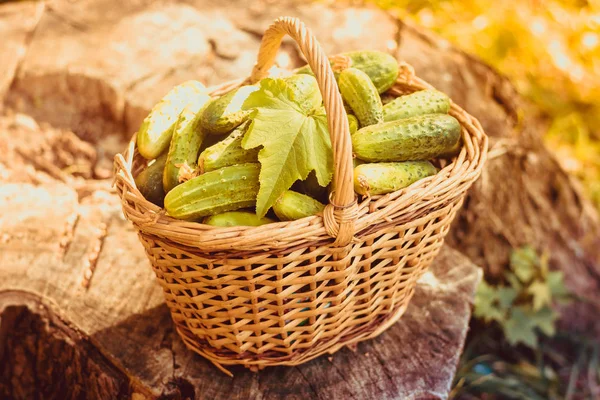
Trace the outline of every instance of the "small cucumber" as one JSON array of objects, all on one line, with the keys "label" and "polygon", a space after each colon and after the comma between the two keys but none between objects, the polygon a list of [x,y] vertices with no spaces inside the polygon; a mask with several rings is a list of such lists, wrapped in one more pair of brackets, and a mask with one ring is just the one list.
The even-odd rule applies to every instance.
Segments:
[{"label": "small cucumber", "polygon": [[422,90],[417,92],[399,97],[383,106],[383,116],[385,122],[428,114],[447,114],[450,108],[450,100],[447,95],[436,90]]},{"label": "small cucumber", "polygon": [[457,120],[451,116],[442,114],[432,114],[378,124],[364,127],[360,129],[352,136],[353,150],[356,156],[364,161],[379,162],[418,160],[427,160],[435,157],[453,148],[460,137],[461,126]]},{"label": "small cucumber", "polygon": [[204,224],[221,227],[244,226],[258,226],[275,222],[274,220],[264,217],[263,218],[259,217],[254,213],[245,211],[231,211],[209,216],[204,220]]},{"label": "small cucumber", "polygon": [[320,107],[322,103],[322,97],[316,80],[313,76],[304,74],[298,74],[283,78],[292,90],[294,94],[294,99],[304,111],[309,111]]},{"label": "small cucumber", "polygon": [[[369,76],[377,89],[379,93],[383,93],[393,86],[398,77],[399,67],[397,60],[389,54],[378,51],[354,51],[336,55],[329,57],[330,62],[337,78],[340,71],[346,68],[353,67],[361,70]],[[295,71],[299,74],[313,74],[309,66],[305,66]]]},{"label": "small cucumber", "polygon": [[[166,193],[182,182],[189,179],[191,173],[195,170],[198,153],[205,135],[203,131],[198,127],[202,109],[208,101],[208,98],[195,98],[186,106],[180,115],[174,129],[169,149],[163,177],[163,186]],[[185,179],[185,174],[189,176]]]},{"label": "small cucumber", "polygon": [[168,148],[175,125],[181,112],[190,101],[195,98],[209,98],[205,87],[200,82],[194,81],[187,81],[175,87],[164,96],[153,108],[149,114],[142,123],[137,133],[137,147],[140,154],[147,159],[154,159],[161,154]]},{"label": "small cucumber", "polygon": [[349,105],[359,122],[363,127],[383,122],[383,106],[376,88],[367,74],[360,70],[355,68],[349,68],[344,70],[340,73],[338,85],[344,101]]},{"label": "small cucumber", "polygon": [[201,119],[201,128],[210,134],[222,134],[230,132],[247,119],[254,110],[242,110],[242,105],[249,95],[255,91],[259,90],[259,86],[243,86],[217,98],[212,100],[204,110]]},{"label": "small cucumber", "polygon": [[177,186],[166,195],[164,203],[168,214],[175,218],[187,220],[197,220],[201,217],[255,206],[259,185],[260,163],[245,163],[226,167],[197,176]]},{"label": "small cucumber", "polygon": [[291,190],[286,190],[274,204],[273,209],[278,218],[283,221],[295,220],[314,215],[320,212],[322,212],[325,206],[318,201],[308,196]]},{"label": "small cucumber", "polygon": [[198,159],[198,164],[202,172],[206,172],[218,169],[227,166],[250,162],[258,162],[258,156],[259,148],[251,149],[243,149],[241,145],[243,137],[249,125],[248,123],[244,123],[233,131],[232,133],[223,140],[203,150]]},{"label": "small cucumber", "polygon": [[389,193],[404,188],[421,179],[438,173],[436,169],[429,161],[406,161],[408,162],[390,163],[380,163],[362,164],[356,167],[354,171],[354,187],[356,192],[363,195],[376,195]]},{"label": "small cucumber", "polygon": [[350,133],[351,135],[355,133],[358,129],[359,127],[359,123],[357,119],[354,115],[350,114],[347,114],[347,116],[349,127]]},{"label": "small cucumber", "polygon": [[134,178],[135,183],[138,189],[144,197],[145,199],[158,206],[163,208],[165,193],[163,187],[163,173],[167,157],[167,153],[164,153],[156,159],[149,162],[149,165]]}]

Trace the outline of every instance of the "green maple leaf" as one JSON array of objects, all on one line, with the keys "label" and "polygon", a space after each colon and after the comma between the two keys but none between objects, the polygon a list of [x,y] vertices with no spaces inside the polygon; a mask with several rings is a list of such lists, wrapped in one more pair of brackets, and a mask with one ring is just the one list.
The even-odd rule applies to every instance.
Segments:
[{"label": "green maple leaf", "polygon": [[506,271],[508,272],[505,272],[505,277],[508,282],[512,288],[516,290],[517,292],[521,292],[523,289],[523,285],[519,279],[514,273],[510,272]]},{"label": "green maple leaf", "polygon": [[499,287],[497,290],[497,300],[500,308],[506,311],[511,307],[514,301],[518,295],[518,291],[511,287]]},{"label": "green maple leaf", "polygon": [[555,332],[555,322],[557,318],[557,314],[549,307],[545,307],[537,311],[532,310],[529,306],[518,306],[513,308],[510,316],[502,325],[506,339],[511,345],[515,345],[521,343],[533,348],[537,347],[538,339],[537,330],[549,336],[553,336]]},{"label": "green maple leaf", "polygon": [[538,341],[535,329],[536,324],[531,320],[530,316],[525,307],[515,307],[512,311],[510,317],[502,323],[503,331],[508,342],[513,346],[519,343],[522,343],[530,347],[535,348]]},{"label": "green maple leaf", "polygon": [[558,316],[550,307],[545,307],[534,313],[530,314],[530,318],[534,326],[536,327],[542,332],[548,336],[553,336],[555,333],[555,322]]},{"label": "green maple leaf", "polygon": [[561,300],[567,297],[569,294],[564,284],[564,275],[562,271],[553,271],[548,273],[546,279],[547,284],[550,290],[552,297]]},{"label": "green maple leaf", "polygon": [[260,186],[257,198],[256,214],[263,217],[283,192],[289,189],[296,180],[304,180],[313,169],[319,183],[323,188],[331,181],[333,172],[333,157],[326,116],[323,108],[316,110],[304,110],[294,99],[294,92],[284,80],[265,78],[260,83],[260,90],[252,93],[244,103],[243,109],[255,109],[251,117],[252,121],[242,141],[242,148],[249,149],[262,146],[258,157],[261,164],[261,170],[259,178]]},{"label": "green maple leaf", "polygon": [[548,284],[539,280],[534,280],[528,288],[527,292],[533,296],[533,308],[536,312],[546,306],[550,305],[552,301],[552,297],[550,288]]},{"label": "green maple leaf", "polygon": [[497,303],[499,298],[498,290],[495,288],[489,285],[483,280],[479,285],[476,292],[474,303],[474,315],[478,318],[480,318],[487,322],[494,320],[501,321],[505,318],[504,310],[501,310]]}]

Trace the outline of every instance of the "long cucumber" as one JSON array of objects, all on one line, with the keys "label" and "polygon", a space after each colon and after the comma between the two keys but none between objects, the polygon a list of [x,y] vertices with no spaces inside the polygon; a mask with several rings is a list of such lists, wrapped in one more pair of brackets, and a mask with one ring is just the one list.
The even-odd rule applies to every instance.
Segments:
[{"label": "long cucumber", "polygon": [[187,220],[196,220],[206,216],[255,206],[259,187],[260,163],[245,163],[226,167],[197,176],[177,186],[166,195],[164,203],[168,214],[175,218]]},{"label": "long cucumber", "polygon": [[248,121],[234,130],[231,134],[221,141],[203,150],[198,159],[198,164],[202,172],[212,171],[227,166],[250,162],[258,162],[258,156],[259,148],[251,149],[244,149],[241,145],[243,137],[248,127]]},{"label": "long cucumber", "polygon": [[439,113],[444,114],[448,113],[450,106],[450,100],[447,95],[436,90],[421,90],[407,95],[401,96],[383,106],[383,116],[385,122],[422,115]]},{"label": "long cucumber", "polygon": [[183,83],[175,87],[170,91],[154,106],[149,114],[142,123],[137,133],[137,147],[140,154],[145,158],[150,160],[154,159],[164,152],[169,146],[173,131],[180,114],[186,106],[194,99],[202,101],[202,99],[207,100],[209,97],[203,84],[197,81],[190,80]]},{"label": "long cucumber", "polygon": [[249,95],[255,91],[259,90],[259,86],[252,86],[243,86],[232,91],[218,98],[212,100],[204,110],[201,120],[201,128],[208,133],[217,135],[230,132],[242,123],[247,120],[253,110],[242,110],[242,105]]},{"label": "long cucumber", "polygon": [[432,114],[367,126],[362,128],[352,135],[353,150],[356,156],[362,160],[372,162],[408,161],[413,160],[427,160],[433,158],[450,150],[455,146],[460,137],[461,126],[459,122],[451,116],[442,114]]},{"label": "long cucumber", "polygon": [[376,195],[389,193],[406,187],[419,180],[437,173],[437,169],[428,161],[406,161],[408,162],[390,163],[378,163],[362,164],[356,167],[354,173],[354,187],[356,192],[363,195]]},{"label": "long cucumber", "polygon": [[203,131],[198,127],[202,109],[208,101],[208,98],[198,98],[191,101],[181,113],[175,126],[169,149],[163,177],[163,186],[166,193],[185,180],[189,179],[191,173],[196,169],[198,153],[205,135]]},{"label": "long cucumber", "polygon": [[355,68],[348,68],[340,73],[338,83],[340,91],[345,102],[349,105],[362,127],[367,126],[383,122],[383,106],[379,95],[375,86],[367,74],[360,70]]}]

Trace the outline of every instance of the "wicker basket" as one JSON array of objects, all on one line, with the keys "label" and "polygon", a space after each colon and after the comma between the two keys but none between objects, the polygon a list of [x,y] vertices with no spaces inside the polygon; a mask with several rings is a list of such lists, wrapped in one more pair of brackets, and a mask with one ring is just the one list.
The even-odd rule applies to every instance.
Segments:
[{"label": "wicker basket", "polygon": [[[265,33],[255,67],[250,78],[215,87],[212,93],[220,95],[244,84],[255,82],[266,76],[285,34],[296,40],[314,72],[324,99],[335,162],[334,188],[323,214],[289,222],[281,222],[255,227],[218,228],[197,223],[177,220],[165,215],[164,210],[145,200],[136,187],[134,177],[145,164],[132,141],[125,153],[115,156],[115,182],[126,217],[134,224],[164,293],[178,332],[187,346],[225,371],[224,365],[242,364],[254,370],[267,366],[300,364],[325,353],[332,353],[344,346],[377,336],[400,318],[413,295],[416,282],[437,254],[468,188],[479,176],[486,157],[487,139],[478,121],[453,103],[450,112],[462,125],[463,147],[459,155],[436,175],[419,181],[400,191],[357,201],[353,188],[352,148],[344,106],[327,57],[309,30],[297,19],[287,17],[278,19]],[[388,93],[398,95],[432,87],[414,76],[411,67],[403,64],[398,81]]]}]

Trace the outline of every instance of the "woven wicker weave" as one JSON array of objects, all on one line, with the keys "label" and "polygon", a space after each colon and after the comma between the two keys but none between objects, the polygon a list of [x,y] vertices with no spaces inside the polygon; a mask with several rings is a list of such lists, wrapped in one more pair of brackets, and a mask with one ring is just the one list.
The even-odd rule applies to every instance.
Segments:
[{"label": "woven wicker weave", "polygon": [[[255,370],[266,366],[299,364],[327,352],[332,353],[343,346],[377,336],[401,317],[413,295],[415,283],[437,254],[467,190],[480,174],[487,153],[487,139],[478,121],[453,103],[450,112],[461,123],[463,146],[460,154],[433,176],[419,181],[400,191],[357,201],[353,189],[352,148],[345,111],[328,59],[309,30],[297,19],[285,17],[277,20],[265,33],[256,65],[250,78],[228,83],[213,89],[212,95],[220,95],[244,84],[256,82],[268,73],[285,33],[296,40],[314,72],[324,99],[335,157],[334,190],[323,214],[295,221],[274,223],[256,227],[219,228],[171,218],[160,208],[145,200],[136,187],[133,178],[145,164],[132,141],[124,154],[115,156],[115,181],[126,217],[134,224],[164,293],[178,332],[189,348],[203,356],[225,371],[223,365],[241,364]],[[397,96],[432,87],[416,77],[408,65],[402,64],[398,82],[387,92]]]}]

